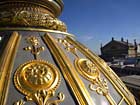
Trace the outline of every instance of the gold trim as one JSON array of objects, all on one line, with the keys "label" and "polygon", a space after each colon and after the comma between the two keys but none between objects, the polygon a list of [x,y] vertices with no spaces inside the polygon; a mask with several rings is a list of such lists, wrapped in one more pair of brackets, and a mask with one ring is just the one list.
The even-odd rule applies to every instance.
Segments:
[{"label": "gold trim", "polygon": [[58,19],[53,17],[49,14],[47,13],[35,12],[35,11],[33,12],[28,10],[24,10],[24,9],[22,6],[20,10],[20,7],[18,10],[4,11],[0,11],[0,21],[1,27],[4,26],[17,26],[21,27],[19,26],[32,27],[43,27],[47,29],[54,30],[62,31],[63,32],[67,32],[67,28],[64,22],[63,22]]},{"label": "gold trim", "polygon": [[87,48],[78,42],[77,42],[73,40],[69,37],[66,37],[66,40],[71,44],[74,46],[76,46],[77,49],[81,52],[90,60],[96,64],[96,65],[103,74],[109,79],[112,84],[116,89],[122,96],[128,104],[129,105],[136,105],[135,100],[133,96],[128,90],[126,87],[119,78],[113,71],[111,68],[109,68],[105,62],[95,54]]},{"label": "gold trim", "polygon": [[0,83],[1,81],[0,86],[0,105],[5,105],[7,97],[8,92],[8,88],[10,83],[11,72],[13,67],[14,61],[16,54],[17,49],[20,41],[21,37],[17,32],[13,32],[13,33],[10,38],[8,43],[3,53],[2,58],[0,58],[0,68],[1,66],[0,71],[1,74],[0,79]]},{"label": "gold trim", "polygon": [[79,105],[94,105],[93,101],[90,96],[88,92],[80,78],[74,68],[72,64],[71,64],[69,59],[68,58],[62,50],[58,45],[55,40],[50,34],[46,34],[43,38],[45,42],[48,46],[54,56],[56,60],[60,66],[62,72],[64,76],[64,77],[70,86],[73,92],[76,97],[77,101],[78,101]]},{"label": "gold trim", "polygon": [[23,27],[19,28],[20,27],[14,27],[8,28],[10,27],[6,28],[8,27],[2,27],[4,28],[0,27],[0,31],[34,31],[47,32],[61,34],[62,36],[62,34],[67,36],[74,37],[75,37],[75,35],[65,32],[58,31],[56,30],[52,30],[39,28]]},{"label": "gold trim", "polygon": [[119,105],[121,105],[124,100],[124,98],[122,98],[118,104]]}]

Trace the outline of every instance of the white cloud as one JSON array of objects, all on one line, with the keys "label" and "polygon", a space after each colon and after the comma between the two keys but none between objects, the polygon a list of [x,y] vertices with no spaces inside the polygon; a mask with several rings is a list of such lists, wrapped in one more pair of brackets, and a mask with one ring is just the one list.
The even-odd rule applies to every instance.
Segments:
[{"label": "white cloud", "polygon": [[80,35],[82,36],[78,37],[79,40],[83,42],[86,42],[94,39],[95,38],[91,35]]}]

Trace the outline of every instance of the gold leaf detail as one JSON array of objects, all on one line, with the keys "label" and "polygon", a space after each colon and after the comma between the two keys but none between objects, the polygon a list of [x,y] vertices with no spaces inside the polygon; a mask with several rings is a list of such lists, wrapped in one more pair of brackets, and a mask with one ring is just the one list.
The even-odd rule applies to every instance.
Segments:
[{"label": "gold leaf detail", "polygon": [[7,10],[3,11],[0,11],[0,23],[2,26],[13,25],[22,26],[26,26],[33,27],[31,26],[38,27],[44,27],[51,30],[56,30],[65,32],[67,31],[67,27],[66,27],[65,23],[64,23],[58,19],[53,17],[50,15],[46,13],[46,14],[38,12],[33,12],[26,10],[23,9],[25,8],[20,8],[23,10],[17,10],[5,11]]},{"label": "gold leaf detail", "polygon": [[91,82],[91,84],[89,86],[90,90],[97,92],[97,94],[105,96],[107,100],[108,100],[111,105],[116,105],[116,103],[109,93],[109,90],[106,79],[102,79],[100,75],[100,73],[98,69],[94,63],[87,59],[79,59],[79,58],[75,60],[75,67],[76,67],[78,71],[81,75],[82,76]]},{"label": "gold leaf detail", "polygon": [[60,83],[60,75],[56,67],[53,65],[47,62],[40,60],[32,60],[34,61],[30,61],[20,66],[17,70],[14,76],[14,82],[17,89],[21,92],[26,95],[27,102],[28,101],[32,101],[39,105],[50,105],[54,104],[57,105],[61,102],[64,101],[65,95],[63,93],[59,93],[57,97],[59,98],[55,100],[51,100],[55,95],[55,91],[58,87]]},{"label": "gold leaf detail", "polygon": [[16,105],[24,105],[25,103],[25,101],[21,100],[18,101],[13,104]]},{"label": "gold leaf detail", "polygon": [[94,83],[89,85],[90,89],[97,92],[99,94],[106,96],[108,93],[108,88],[107,83],[105,79],[97,78],[97,81],[96,79]]},{"label": "gold leaf detail", "polygon": [[25,40],[27,40],[27,44],[28,43],[32,46],[28,46],[24,48],[25,51],[29,51],[33,54],[35,59],[37,59],[39,54],[40,54],[40,52],[44,50],[44,47],[43,46],[39,46],[40,44],[38,39],[36,38],[38,37],[32,36],[29,37]]},{"label": "gold leaf detail", "polygon": [[72,53],[73,54],[78,58],[77,51],[76,53],[77,49],[78,48],[76,48],[70,44],[67,40],[63,39],[58,39],[58,42],[62,44],[63,44],[63,45],[67,51]]}]

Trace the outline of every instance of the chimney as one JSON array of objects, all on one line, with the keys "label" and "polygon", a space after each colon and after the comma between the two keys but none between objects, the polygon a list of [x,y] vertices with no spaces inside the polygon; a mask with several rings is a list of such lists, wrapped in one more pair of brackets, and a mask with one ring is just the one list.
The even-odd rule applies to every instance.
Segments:
[{"label": "chimney", "polygon": [[134,41],[134,46],[137,46],[137,43],[135,38]]},{"label": "chimney", "polygon": [[112,37],[112,41],[114,41],[114,37]]},{"label": "chimney", "polygon": [[128,43],[128,38],[127,41],[127,46],[129,42]]},{"label": "chimney", "polygon": [[102,47],[102,42],[101,44],[101,49]]},{"label": "chimney", "polygon": [[121,39],[122,42],[124,42],[123,36]]}]

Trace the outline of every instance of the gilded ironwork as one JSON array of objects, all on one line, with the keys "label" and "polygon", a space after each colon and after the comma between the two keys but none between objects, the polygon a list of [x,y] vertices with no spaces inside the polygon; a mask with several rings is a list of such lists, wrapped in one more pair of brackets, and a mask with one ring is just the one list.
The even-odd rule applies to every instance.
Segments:
[{"label": "gilded ironwork", "polygon": [[[83,77],[92,82],[89,86],[90,89],[97,92],[97,93],[105,96],[109,102],[111,104],[116,105],[120,105],[124,100],[124,98],[122,98],[122,99],[119,103],[115,102],[111,95],[109,93],[109,88],[108,88],[106,80],[101,78],[100,75],[100,73],[96,65],[89,60],[85,59],[80,59],[78,55],[77,54],[77,47],[72,44],[68,37],[67,37],[63,39],[58,39],[58,42],[63,44],[64,48],[69,52],[70,52],[74,55],[76,56],[75,65],[78,71]],[[88,51],[88,49],[86,49],[84,50]],[[123,83],[119,82],[120,83],[122,84]]]},{"label": "gilded ironwork", "polygon": [[63,74],[65,79],[72,90],[72,91],[74,94],[77,100],[79,105],[94,105],[94,103],[92,99],[89,94],[89,93],[85,87],[84,83],[82,81],[78,75],[75,69],[71,63],[70,60],[62,50],[58,44],[58,41],[49,34],[47,33],[43,38],[45,42],[48,46],[51,51],[51,52],[54,56],[57,62],[60,66],[61,69],[60,69],[62,73]]},{"label": "gilded ironwork", "polygon": [[39,105],[47,105],[55,103],[59,104],[57,103],[64,101],[65,96],[64,95],[63,93],[59,93],[58,95],[58,99],[56,100],[50,101],[50,97],[51,98],[55,96],[55,91],[58,87],[60,83],[60,73],[59,73],[57,68],[53,65],[45,61],[39,60],[33,60],[28,62],[18,67],[17,71],[15,73],[14,78],[14,82],[16,87],[19,91],[25,95],[27,100],[30,100],[38,104]]},{"label": "gilded ironwork", "polygon": [[[30,51],[34,55],[34,57],[36,59],[38,58],[38,56],[40,54],[40,52],[44,50],[44,47],[43,46],[39,46],[40,44],[38,40],[37,37],[34,36],[31,36],[26,39],[28,43],[32,46],[28,46],[24,48],[25,51]],[[39,47],[38,46],[39,46]]]},{"label": "gilded ironwork", "polygon": [[[43,37],[44,42],[51,53],[53,57],[54,62],[58,64],[61,72],[67,84],[71,91],[70,95],[76,99],[76,103],[80,105],[96,105],[91,95],[94,91],[96,95],[104,95],[111,105],[120,105],[124,102],[129,105],[135,105],[135,101],[133,96],[127,89],[122,82],[110,68],[106,64],[106,63],[88,49],[75,40],[69,37],[73,35],[66,33],[67,29],[66,25],[57,18],[60,14],[63,8],[62,0],[0,0],[0,30],[4,31],[3,30],[11,32],[17,29],[21,34],[24,31],[33,31],[39,34],[43,32],[47,32],[54,33],[53,35],[47,34]],[[19,92],[25,96],[25,99],[20,99],[16,102],[12,104],[16,105],[24,105],[30,101],[38,105],[57,105],[65,100],[65,95],[58,90],[61,80],[61,76],[58,69],[54,65],[42,60],[38,60],[38,56],[44,49],[44,47],[40,45],[38,38],[34,36],[27,37],[28,46],[24,48],[25,51],[29,51],[34,57],[35,60],[28,61],[18,67],[14,75],[14,81],[15,86]],[[15,31],[10,38],[2,54],[0,61],[0,81],[1,79],[0,88],[0,105],[4,105],[12,100],[7,100],[8,90],[12,91],[9,86],[11,75],[14,62],[16,53],[19,43],[20,39],[20,35]],[[119,94],[121,99],[116,103],[109,92],[111,91],[110,87],[114,87]],[[69,59],[67,55],[69,55],[70,57],[73,53],[72,59]],[[14,68],[17,67],[18,62],[15,62]],[[89,83],[89,88],[83,83]],[[87,80],[82,81],[84,77]],[[56,38],[55,35],[59,35]],[[21,43],[20,49],[23,43]],[[111,81],[111,84],[107,83]]]},{"label": "gilded ironwork", "polygon": [[[75,47],[83,54],[85,55],[85,57],[95,64],[101,73],[103,73],[106,77],[112,84],[118,92],[123,98],[122,102],[124,99],[125,101],[128,105],[136,105],[136,103],[134,97],[128,90],[124,84],[117,75],[113,72],[111,68],[110,69],[108,65],[107,67],[107,64],[100,58],[86,47],[81,44],[80,43],[75,41],[71,38],[70,37],[66,37],[65,40],[66,40]],[[109,98],[111,97],[106,97]]]},{"label": "gilded ironwork", "polygon": [[100,75],[100,73],[98,69],[95,64],[90,61],[91,60],[85,59],[76,59],[75,62],[75,66],[78,71],[81,75],[82,76],[91,82],[91,84],[89,86],[90,89],[96,92],[101,95],[105,96],[111,105],[117,105],[115,101],[113,99],[109,93],[109,90],[106,79],[102,79]]},{"label": "gilded ironwork", "polygon": [[90,89],[97,92],[97,93],[106,97],[110,104],[115,105],[117,105],[113,98],[112,97],[109,93],[107,84],[106,80],[101,78],[100,73],[98,69],[95,65],[95,64],[90,61],[91,60],[84,59],[80,59],[76,52],[77,48],[70,43],[65,39],[58,39],[58,42],[63,44],[64,47],[67,51],[72,53],[72,54],[76,56],[75,62],[75,66],[79,73],[85,78],[91,82],[91,84],[89,86]]},{"label": "gilded ironwork", "polygon": [[2,54],[2,57],[0,59],[0,105],[5,105],[7,99],[7,95],[10,81],[11,74],[15,58],[17,49],[20,41],[21,37],[18,33],[19,32],[13,32],[4,50]]}]

